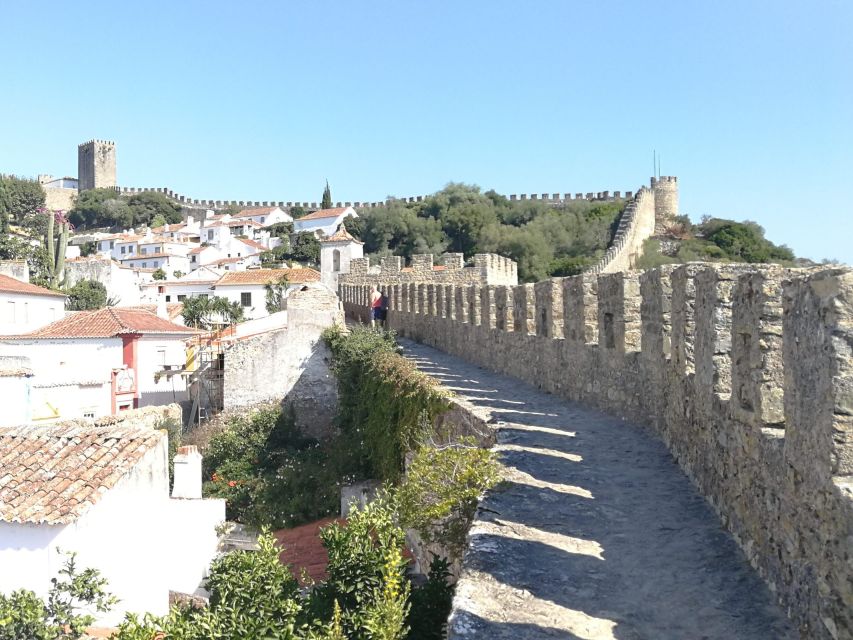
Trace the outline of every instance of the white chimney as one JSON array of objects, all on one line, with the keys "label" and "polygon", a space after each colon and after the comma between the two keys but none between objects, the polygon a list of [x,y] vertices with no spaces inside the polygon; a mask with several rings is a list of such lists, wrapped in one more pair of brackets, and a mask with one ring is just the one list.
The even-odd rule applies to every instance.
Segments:
[{"label": "white chimney", "polygon": [[174,458],[174,469],[172,498],[187,499],[202,499],[202,457],[195,445],[180,447]]},{"label": "white chimney", "polygon": [[165,300],[165,293],[159,293],[157,297],[156,315],[161,318],[166,320],[170,319],[168,314],[166,301]]}]

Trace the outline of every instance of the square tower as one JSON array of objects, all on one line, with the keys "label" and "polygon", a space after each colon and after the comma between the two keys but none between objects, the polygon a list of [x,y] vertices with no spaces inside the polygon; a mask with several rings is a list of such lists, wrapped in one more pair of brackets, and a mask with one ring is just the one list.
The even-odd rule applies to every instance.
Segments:
[{"label": "square tower", "polygon": [[96,188],[116,187],[116,151],[114,142],[101,140],[92,140],[78,145],[78,192]]}]

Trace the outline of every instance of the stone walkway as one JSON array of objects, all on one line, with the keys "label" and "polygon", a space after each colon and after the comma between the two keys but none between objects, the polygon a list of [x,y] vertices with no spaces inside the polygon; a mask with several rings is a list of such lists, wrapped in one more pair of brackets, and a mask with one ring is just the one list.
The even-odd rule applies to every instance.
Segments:
[{"label": "stone walkway", "polygon": [[450,638],[518,639],[561,638],[640,640],[773,640],[798,638],[770,592],[711,510],[670,456],[664,444],[640,428],[542,392],[509,377],[498,375],[418,343],[401,339],[406,355],[456,394],[460,401],[493,423],[508,482],[485,497],[471,531],[471,539],[451,618]]}]

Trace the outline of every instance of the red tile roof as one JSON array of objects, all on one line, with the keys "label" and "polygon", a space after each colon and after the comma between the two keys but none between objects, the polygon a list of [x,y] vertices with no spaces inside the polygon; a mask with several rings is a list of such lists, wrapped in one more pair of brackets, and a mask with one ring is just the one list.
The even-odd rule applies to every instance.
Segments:
[{"label": "red tile roof", "polygon": [[[166,303],[166,308],[167,314],[170,320],[173,320],[181,315],[183,310],[183,303],[170,303]],[[156,314],[157,312],[157,304],[142,304],[129,307],[126,307],[126,309],[143,311]]]},{"label": "red tile roof", "polygon": [[341,226],[335,233],[328,237],[318,240],[322,243],[341,242],[348,241],[355,242],[359,244],[364,244],[364,243],[354,238],[346,229],[342,224]]},{"label": "red tile roof", "polygon": [[274,206],[272,207],[263,207],[247,209],[241,210],[240,212],[233,216],[233,218],[245,218],[257,216],[262,215],[267,215],[280,207]]},{"label": "red tile roof", "polygon": [[9,293],[30,295],[65,297],[66,294],[28,283],[20,281],[4,274],[0,274],[0,293]]},{"label": "red tile roof", "polygon": [[327,578],[326,570],[328,563],[328,555],[319,537],[319,530],[333,522],[345,524],[347,520],[340,518],[325,518],[315,522],[288,529],[276,531],[274,535],[283,547],[280,557],[281,562],[291,566],[295,577],[302,583],[303,568],[308,576],[316,582]]},{"label": "red tile roof", "polygon": [[64,524],[76,521],[138,463],[145,453],[153,449],[165,436],[162,431],[142,427],[58,425],[34,425],[30,426],[0,428],[0,519],[6,522]]},{"label": "red tile roof", "polygon": [[311,220],[329,218],[334,218],[339,216],[349,209],[351,207],[339,207],[341,208],[322,209],[302,217],[295,220],[296,223],[304,220]]},{"label": "red tile roof", "polygon": [[268,249],[264,245],[252,239],[248,239],[244,238],[245,239],[239,239],[239,241],[250,247],[255,248],[261,251],[265,251]]},{"label": "red tile roof", "polygon": [[248,258],[246,257],[228,257],[220,259],[211,262],[210,265],[228,264],[240,262]]},{"label": "red tile roof", "polygon": [[308,268],[295,268],[293,269],[250,269],[245,271],[231,272],[224,274],[216,284],[215,287],[226,285],[263,285],[276,281],[284,275],[291,284],[320,281],[321,274],[316,270]]},{"label": "red tile roof", "polygon": [[193,335],[196,330],[167,321],[148,311],[131,308],[110,307],[93,311],[81,311],[70,314],[64,318],[30,333],[17,336],[4,336],[4,339],[59,338],[86,338],[113,337],[125,334],[143,334],[148,333]]}]

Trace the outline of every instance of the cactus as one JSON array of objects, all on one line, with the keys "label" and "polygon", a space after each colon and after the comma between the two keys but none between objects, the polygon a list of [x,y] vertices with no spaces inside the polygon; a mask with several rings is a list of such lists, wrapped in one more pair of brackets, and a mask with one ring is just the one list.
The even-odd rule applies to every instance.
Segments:
[{"label": "cactus", "polygon": [[[45,238],[45,247],[48,257],[48,272],[47,276],[50,288],[57,289],[64,281],[65,258],[67,247],[70,224],[66,219],[63,211],[59,210],[55,211],[43,209],[41,211],[48,216]],[[54,237],[56,222],[60,223],[58,245]]]}]

